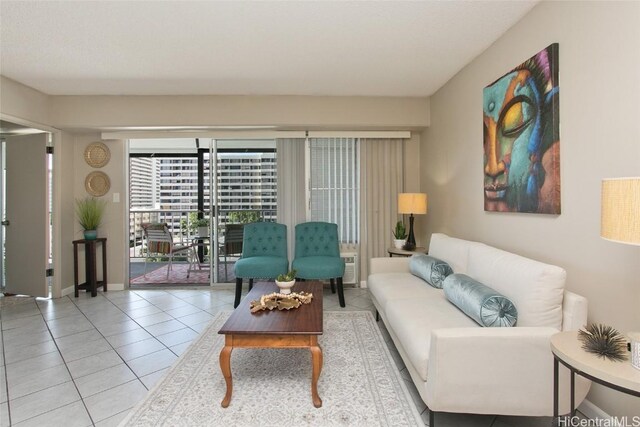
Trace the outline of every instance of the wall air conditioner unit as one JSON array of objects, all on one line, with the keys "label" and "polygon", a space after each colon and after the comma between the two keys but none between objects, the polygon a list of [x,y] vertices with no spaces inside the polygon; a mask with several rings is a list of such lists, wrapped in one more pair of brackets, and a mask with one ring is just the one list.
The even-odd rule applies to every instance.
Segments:
[{"label": "wall air conditioner unit", "polygon": [[345,261],[345,270],[343,278],[343,284],[355,284],[359,286],[359,282],[358,278],[359,274],[359,268],[358,253],[354,251],[345,252],[340,253],[341,258]]}]

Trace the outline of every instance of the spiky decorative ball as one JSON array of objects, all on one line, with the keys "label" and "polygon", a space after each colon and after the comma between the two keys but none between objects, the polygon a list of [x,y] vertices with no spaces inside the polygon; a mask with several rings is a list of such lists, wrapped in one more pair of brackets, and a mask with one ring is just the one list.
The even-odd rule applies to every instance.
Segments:
[{"label": "spiky decorative ball", "polygon": [[616,361],[622,361],[626,360],[627,343],[624,337],[615,329],[609,326],[601,324],[589,324],[582,330],[578,330],[578,337],[582,342],[582,347],[585,351],[596,354],[600,357]]}]

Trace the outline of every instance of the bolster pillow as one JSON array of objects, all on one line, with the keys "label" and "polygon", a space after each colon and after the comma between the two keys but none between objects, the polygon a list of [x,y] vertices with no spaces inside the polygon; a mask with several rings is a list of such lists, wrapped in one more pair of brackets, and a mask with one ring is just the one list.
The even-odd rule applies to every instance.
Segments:
[{"label": "bolster pillow", "polygon": [[463,274],[452,274],[444,280],[443,288],[446,298],[455,305],[468,316],[482,326],[491,327],[507,327],[514,326],[517,321],[517,310],[513,303],[506,297],[487,286]]},{"label": "bolster pillow", "polygon": [[448,276],[453,273],[451,267],[445,262],[433,257],[423,254],[414,254],[411,258],[409,264],[410,272],[414,275],[424,280],[432,286],[436,288],[442,288],[444,279]]}]

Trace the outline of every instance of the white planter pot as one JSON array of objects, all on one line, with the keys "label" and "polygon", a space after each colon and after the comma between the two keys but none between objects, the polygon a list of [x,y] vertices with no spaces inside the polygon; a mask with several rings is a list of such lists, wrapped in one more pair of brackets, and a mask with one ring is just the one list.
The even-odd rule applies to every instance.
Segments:
[{"label": "white planter pot", "polygon": [[406,242],[406,240],[404,239],[394,239],[394,244],[395,248],[399,249],[403,249],[402,248]]},{"label": "white planter pot", "polygon": [[634,368],[640,370],[640,332],[631,332],[628,334],[631,340],[631,363]]},{"label": "white planter pot", "polygon": [[280,293],[285,294],[289,294],[291,293],[291,289],[294,285],[295,283],[295,279],[290,281],[285,282],[281,282],[276,280],[276,284],[280,289]]}]

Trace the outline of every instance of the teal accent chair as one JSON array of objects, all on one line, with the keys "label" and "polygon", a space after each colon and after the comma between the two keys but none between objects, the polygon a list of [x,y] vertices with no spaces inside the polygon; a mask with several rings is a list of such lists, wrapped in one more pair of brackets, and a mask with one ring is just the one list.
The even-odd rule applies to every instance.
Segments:
[{"label": "teal accent chair", "polygon": [[249,279],[249,290],[252,289],[254,278],[267,279],[275,279],[278,275],[287,273],[289,266],[287,251],[287,229],[286,225],[270,222],[257,222],[244,225],[242,257],[235,263],[236,289],[234,307],[239,305],[241,297],[243,279]]},{"label": "teal accent chair", "polygon": [[296,278],[305,280],[310,279],[324,280],[329,279],[331,284],[331,290],[335,293],[335,280],[337,280],[339,301],[341,307],[345,307],[343,284],[342,280],[345,268],[345,262],[340,256],[338,234],[338,229],[336,224],[324,222],[306,222],[295,226],[295,258],[292,264],[292,269],[297,271]]}]

